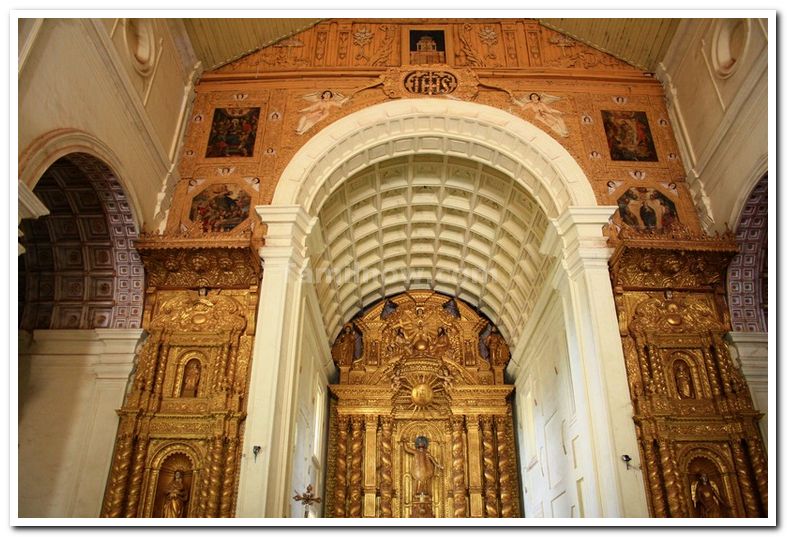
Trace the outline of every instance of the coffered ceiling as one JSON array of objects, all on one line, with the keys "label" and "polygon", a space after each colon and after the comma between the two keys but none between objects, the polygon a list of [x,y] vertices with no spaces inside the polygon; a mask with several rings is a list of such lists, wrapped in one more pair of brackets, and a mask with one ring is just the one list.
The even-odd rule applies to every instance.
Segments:
[{"label": "coffered ceiling", "polygon": [[[583,42],[605,51],[646,71],[655,71],[657,64],[663,58],[681,19],[653,18],[601,18],[587,19],[551,18],[539,20],[548,27],[566,33]],[[317,23],[322,19],[311,18],[293,19],[255,18],[238,19],[222,18],[194,18],[183,20],[197,57],[201,60],[205,70],[211,70],[303,30]]]},{"label": "coffered ceiling", "polygon": [[319,213],[324,249],[313,257],[317,293],[329,337],[333,340],[342,325],[362,309],[387,296],[411,289],[431,289],[460,298],[477,307],[496,323],[511,344],[515,344],[554,263],[553,259],[538,252],[547,227],[547,217],[533,197],[508,176],[481,164],[462,158],[424,154],[390,159],[374,165],[354,175],[331,194]]}]

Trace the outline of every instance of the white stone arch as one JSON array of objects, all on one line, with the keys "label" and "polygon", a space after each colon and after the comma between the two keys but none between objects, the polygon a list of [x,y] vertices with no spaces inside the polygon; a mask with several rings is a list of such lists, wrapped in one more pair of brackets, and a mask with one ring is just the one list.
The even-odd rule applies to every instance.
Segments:
[{"label": "white stone arch", "polygon": [[[607,263],[610,253],[601,229],[617,207],[599,206],[588,178],[568,151],[544,131],[508,112],[480,104],[445,99],[427,98],[390,101],[357,111],[323,128],[298,150],[280,177],[271,204],[255,208],[267,230],[261,253],[264,265],[254,349],[236,516],[290,516],[286,493],[307,480],[294,469],[291,446],[300,442],[294,395],[301,392],[301,371],[311,363],[330,378],[334,371],[325,324],[320,321],[314,282],[309,280],[309,259],[323,248],[321,233],[314,233],[322,205],[340,185],[368,166],[396,157],[418,154],[435,154],[475,161],[512,178],[533,197],[550,221],[539,252],[556,257],[558,268],[548,285],[554,288],[562,309],[577,410],[571,425],[580,445],[585,516],[642,516],[648,513],[642,480],[619,465],[621,453],[638,453],[623,355]],[[320,340],[324,355],[311,356],[302,350],[304,340]],[[519,349],[512,349],[512,374],[520,374],[513,358]],[[254,465],[255,448],[262,458]]]},{"label": "white stone arch", "polygon": [[588,179],[581,168],[567,150],[548,134],[527,121],[500,109],[471,102],[432,98],[391,100],[357,111],[323,128],[296,153],[282,173],[276,188],[272,202],[274,206],[299,206],[314,216],[333,190],[356,172],[372,164],[392,157],[416,153],[437,153],[461,157],[485,164],[512,177],[533,195],[550,218],[556,218],[570,206],[596,206],[596,199]]},{"label": "white stone arch", "polygon": [[65,128],[51,131],[35,139],[19,156],[18,178],[20,185],[20,189],[26,187],[31,193],[39,180],[49,167],[62,157],[75,153],[83,153],[88,154],[98,159],[111,169],[118,181],[122,186],[128,199],[138,230],[141,231],[144,223],[139,198],[120,160],[109,146],[88,132],[76,129]]}]

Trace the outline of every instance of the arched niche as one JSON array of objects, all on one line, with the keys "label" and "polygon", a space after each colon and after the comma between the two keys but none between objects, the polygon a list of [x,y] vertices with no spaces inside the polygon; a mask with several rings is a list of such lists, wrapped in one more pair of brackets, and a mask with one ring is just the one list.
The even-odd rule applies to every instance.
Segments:
[{"label": "arched niche", "polygon": [[[144,512],[148,517],[166,517],[164,508],[167,503],[171,504],[179,498],[181,503],[180,518],[187,518],[193,512],[193,508],[196,504],[200,470],[197,462],[199,458],[191,446],[179,443],[169,443],[160,448],[151,458],[150,468],[147,473],[145,490],[147,491]],[[181,472],[181,483],[175,483],[176,472]],[[174,519],[171,506],[167,514]]]},{"label": "arched niche", "polygon": [[141,328],[144,288],[144,268],[133,241],[138,237],[138,226],[124,188],[107,164],[87,153],[71,153],[56,160],[43,174],[32,191],[49,210],[49,215],[33,220],[24,220],[21,225],[24,233],[22,240],[26,253],[19,259],[20,295],[20,329]]},{"label": "arched niche", "polygon": [[758,182],[749,195],[743,207],[735,232],[740,251],[732,260],[728,269],[727,285],[731,322],[734,331],[745,332],[767,332],[768,307],[768,179],[767,173]]}]

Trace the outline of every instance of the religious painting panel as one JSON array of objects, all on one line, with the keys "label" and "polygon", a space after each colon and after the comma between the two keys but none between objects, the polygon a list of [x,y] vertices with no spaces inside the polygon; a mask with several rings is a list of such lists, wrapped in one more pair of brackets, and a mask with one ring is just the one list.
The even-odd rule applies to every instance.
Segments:
[{"label": "religious painting panel", "polygon": [[206,158],[225,157],[252,157],[256,138],[260,108],[256,107],[248,108],[231,108],[215,108],[206,154]]},{"label": "religious painting panel", "polygon": [[601,110],[605,132],[610,152],[610,159],[617,161],[648,161],[653,162],[658,160],[652,133],[646,115],[644,111]]},{"label": "religious painting panel", "polygon": [[248,218],[251,198],[247,192],[239,185],[232,183],[221,183],[208,186],[192,199],[189,216],[190,220],[199,226],[203,232],[225,232],[230,231]]},{"label": "religious painting panel", "polygon": [[668,232],[679,222],[678,213],[674,202],[668,197],[657,189],[646,187],[632,187],[625,191],[617,200],[620,216],[623,223],[641,232],[658,234]]}]

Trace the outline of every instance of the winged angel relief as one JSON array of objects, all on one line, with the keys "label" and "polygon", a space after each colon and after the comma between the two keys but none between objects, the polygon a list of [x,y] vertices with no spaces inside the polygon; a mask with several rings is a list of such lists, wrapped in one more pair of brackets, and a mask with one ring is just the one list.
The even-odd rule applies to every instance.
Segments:
[{"label": "winged angel relief", "polygon": [[329,114],[332,108],[339,108],[349,101],[352,96],[345,96],[338,92],[334,92],[330,90],[324,90],[304,95],[302,99],[314,103],[300,110],[302,114],[296,129],[296,134],[301,135],[307,132],[316,124],[326,118]]},{"label": "winged angel relief", "polygon": [[519,106],[524,110],[532,110],[535,114],[536,119],[547,126],[561,137],[568,137],[568,129],[562,116],[562,112],[548,105],[562,99],[559,97],[541,93],[531,92],[528,96],[528,100],[516,98],[513,93],[509,92],[513,103]]}]

